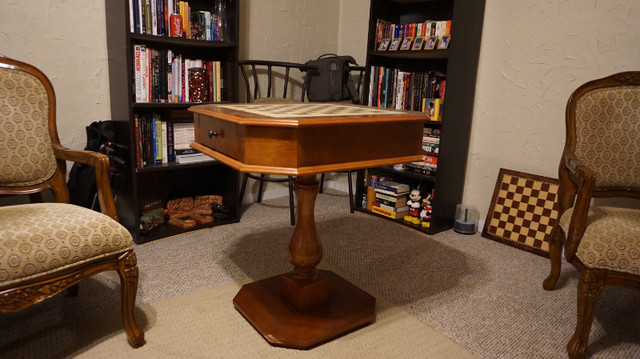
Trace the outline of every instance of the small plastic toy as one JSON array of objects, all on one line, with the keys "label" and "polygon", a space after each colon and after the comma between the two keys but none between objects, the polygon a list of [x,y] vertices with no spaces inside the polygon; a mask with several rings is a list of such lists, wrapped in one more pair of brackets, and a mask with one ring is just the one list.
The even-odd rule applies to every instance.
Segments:
[{"label": "small plastic toy", "polygon": [[422,200],[422,209],[420,213],[421,226],[425,228],[430,228],[430,222],[432,214],[432,207],[431,202],[432,196],[433,195],[429,194]]},{"label": "small plastic toy", "polygon": [[419,217],[421,205],[421,197],[420,190],[416,188],[416,189],[411,190],[407,204],[409,208],[409,214],[404,217],[404,221],[410,222],[417,225],[420,224],[420,217]]}]

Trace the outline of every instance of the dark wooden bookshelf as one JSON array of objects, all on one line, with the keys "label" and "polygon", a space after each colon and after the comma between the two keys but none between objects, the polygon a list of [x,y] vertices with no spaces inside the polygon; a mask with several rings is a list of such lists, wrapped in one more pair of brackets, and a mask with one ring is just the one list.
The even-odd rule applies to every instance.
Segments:
[{"label": "dark wooden bookshelf", "polygon": [[[420,184],[428,187],[433,185],[434,193],[431,227],[427,229],[400,219],[395,220],[382,216],[381,217],[430,234],[434,234],[453,227],[456,207],[462,200],[467,161],[477,73],[485,4],[485,0],[371,0],[369,24],[368,46],[366,63],[367,71],[364,89],[364,99],[368,98],[371,66],[391,67],[413,72],[438,71],[446,74],[446,88],[444,116],[441,122],[426,121],[424,127],[440,128],[440,141],[437,170],[433,176],[406,170],[396,170],[392,167],[372,168],[358,171],[356,190],[356,210],[377,215],[367,210],[365,204],[368,180],[372,173],[391,176],[394,180],[408,184],[413,188]],[[376,23],[379,18],[395,24],[416,23],[428,20],[451,20],[451,42],[448,49],[391,51],[378,51],[375,44],[376,30]]]},{"label": "dark wooden bookshelf", "polygon": [[[238,221],[238,172],[217,161],[181,164],[173,162],[143,167],[136,167],[134,114],[149,113],[161,113],[164,119],[170,120],[176,112],[182,112],[181,118],[185,118],[188,107],[202,103],[135,102],[133,51],[134,45],[139,44],[160,50],[171,50],[188,58],[221,62],[224,82],[221,102],[237,102],[238,96],[237,66],[238,56],[239,5],[237,0],[226,0],[228,29],[227,37],[222,41],[212,41],[134,33],[130,31],[129,0],[111,0],[106,2],[106,13],[111,112],[112,119],[117,123],[117,141],[128,146],[130,150],[129,163],[120,180],[120,184],[114,190],[120,221],[132,234],[136,243],[142,243],[190,231]],[[140,231],[141,206],[148,200],[150,193],[163,201],[165,207],[168,200],[201,195],[223,195],[223,205],[229,209],[231,215],[223,220],[216,219],[212,224],[197,226],[186,231],[165,223],[147,232]],[[192,11],[214,11],[215,0],[189,0]]]}]

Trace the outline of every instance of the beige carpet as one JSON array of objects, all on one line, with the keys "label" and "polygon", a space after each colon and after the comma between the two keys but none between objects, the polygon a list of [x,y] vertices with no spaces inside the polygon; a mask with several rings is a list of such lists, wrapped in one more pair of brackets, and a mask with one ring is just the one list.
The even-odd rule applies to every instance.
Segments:
[{"label": "beige carpet", "polygon": [[[140,305],[138,316],[144,322],[147,344],[141,348],[133,350],[127,345],[125,334],[120,332],[90,347],[81,349],[72,354],[78,358],[381,358],[385,357],[422,358],[473,358],[472,354],[405,311],[381,299],[378,300],[376,322],[361,329],[307,351],[274,347],[270,346],[233,307],[232,299],[240,288],[239,284],[235,283],[207,289],[157,302]],[[78,331],[82,324],[78,323]]]},{"label": "beige carpet", "polygon": [[[266,347],[265,352],[256,352],[265,342],[233,308],[229,293],[226,306],[216,307],[207,316],[215,317],[227,313],[241,323],[239,329],[253,334],[218,338],[197,323],[211,322],[211,330],[231,332],[216,320],[201,320],[205,315],[195,311],[212,306],[199,305],[190,310],[179,310],[174,303],[206,291],[234,291],[234,285],[271,276],[291,270],[286,253],[293,229],[289,222],[287,197],[246,206],[241,222],[190,233],[137,246],[140,280],[137,303],[138,315],[147,335],[147,345],[140,350],[128,349],[119,318],[119,281],[116,272],[103,273],[81,283],[79,297],[73,298],[62,295],[18,313],[0,316],[0,358],[28,358],[115,357],[119,350],[133,358],[148,352],[154,357],[225,358],[220,348],[234,347],[234,351],[248,351],[244,358],[281,357],[266,351],[336,358],[447,358],[440,352],[420,352],[421,348],[431,348],[431,328],[481,359],[554,359],[567,357],[565,347],[575,327],[577,271],[565,265],[556,291],[542,290],[542,282],[549,270],[548,259],[475,235],[466,236],[450,231],[431,236],[364,213],[348,213],[347,194],[329,191],[318,196],[316,203],[316,228],[324,249],[323,263],[376,296],[380,307],[378,321],[373,325],[307,352]],[[640,291],[611,287],[603,290],[596,313],[586,358],[640,358]],[[344,350],[353,350],[354,355],[323,354],[335,344],[346,343]],[[176,311],[175,316],[195,316],[183,326],[161,307],[166,306]],[[179,334],[184,345],[173,345],[172,331]],[[378,340],[379,330],[385,331],[388,340]],[[409,313],[411,320],[395,320]],[[386,316],[397,310],[403,314]],[[186,350],[192,350],[195,356],[188,356]]]}]

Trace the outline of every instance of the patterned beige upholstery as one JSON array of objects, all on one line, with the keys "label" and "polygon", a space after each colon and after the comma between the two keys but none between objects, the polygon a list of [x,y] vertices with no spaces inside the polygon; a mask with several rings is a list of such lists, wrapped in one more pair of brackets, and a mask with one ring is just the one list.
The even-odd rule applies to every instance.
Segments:
[{"label": "patterned beige upholstery", "polygon": [[79,267],[89,261],[133,249],[132,237],[124,227],[106,215],[78,206],[61,203],[38,203],[0,207],[0,226],[3,230],[0,242],[0,288],[24,281],[30,281],[72,267]]},{"label": "patterned beige upholstery", "polygon": [[[592,206],[589,211],[586,230],[578,247],[576,255],[584,265],[590,268],[606,269],[640,275],[640,210],[614,207]],[[573,210],[573,206],[561,216],[559,224],[567,236]]]},{"label": "patterned beige upholstery", "polygon": [[640,119],[640,89],[636,86],[622,86],[618,87],[595,89],[581,97],[576,104],[576,139],[575,154],[580,161],[595,172],[595,187],[631,187],[640,188],[640,134],[637,130]]},{"label": "patterned beige upholstery", "polygon": [[0,122],[1,129],[0,134],[0,186],[28,186],[36,183],[40,183],[52,176],[56,169],[56,164],[48,131],[48,113],[49,109],[47,93],[41,81],[30,74],[20,70],[4,69],[0,73],[0,114],[3,118],[12,120]]}]

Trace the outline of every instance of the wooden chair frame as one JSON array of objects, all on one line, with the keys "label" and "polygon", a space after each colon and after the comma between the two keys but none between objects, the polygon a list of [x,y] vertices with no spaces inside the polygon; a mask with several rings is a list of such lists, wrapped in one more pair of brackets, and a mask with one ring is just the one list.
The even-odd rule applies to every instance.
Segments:
[{"label": "wooden chair frame", "polygon": [[[97,259],[92,262],[28,282],[24,282],[14,287],[0,287],[0,313],[6,313],[19,311],[68,289],[71,296],[77,295],[79,282],[97,273],[109,270],[116,270],[121,280],[121,304],[123,324],[131,346],[137,348],[145,344],[143,331],[136,323],[133,315],[138,283],[138,271],[136,255],[132,249],[125,252]],[[27,195],[34,200],[39,201],[43,191],[51,190],[58,203],[69,203],[69,192],[65,181],[66,171],[66,161],[84,163],[95,167],[99,203],[102,212],[117,221],[118,217],[110,186],[109,173],[109,159],[105,154],[82,150],[72,150],[65,147],[60,143],[56,122],[56,106],[55,93],[51,83],[44,73],[32,66],[0,55],[0,68],[4,68],[22,71],[32,75],[38,79],[46,89],[48,100],[49,133],[57,163],[57,169],[52,177],[42,183],[24,187],[0,187],[0,195]]]},{"label": "wooden chair frame", "polygon": [[558,225],[554,230],[550,243],[550,253],[551,267],[549,276],[544,280],[543,287],[548,290],[553,289],[557,283],[561,269],[561,254],[563,246],[566,260],[579,270],[577,322],[575,332],[566,347],[571,358],[581,358],[587,347],[589,335],[595,311],[597,299],[604,286],[611,285],[640,289],[640,276],[610,270],[589,268],[576,257],[576,253],[586,229],[588,214],[592,198],[617,197],[626,197],[640,199],[640,189],[628,187],[624,188],[599,188],[595,186],[595,176],[594,171],[579,161],[574,152],[576,145],[576,107],[578,100],[591,91],[608,87],[631,86],[640,86],[640,72],[623,72],[586,83],[575,90],[569,99],[566,110],[566,141],[559,167],[559,213],[561,214],[573,206],[574,210],[567,237]]}]

